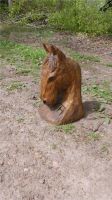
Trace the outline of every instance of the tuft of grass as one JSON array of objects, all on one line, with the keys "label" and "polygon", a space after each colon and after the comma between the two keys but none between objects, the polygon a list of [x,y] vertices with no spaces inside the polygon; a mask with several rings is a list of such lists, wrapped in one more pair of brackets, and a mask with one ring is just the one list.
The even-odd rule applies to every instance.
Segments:
[{"label": "tuft of grass", "polygon": [[72,52],[71,55],[73,58],[79,61],[87,61],[96,62],[100,62],[100,58],[96,56],[92,56],[81,54],[78,52]]},{"label": "tuft of grass", "polygon": [[91,140],[96,141],[100,140],[101,136],[99,133],[94,132],[90,132],[89,134],[88,132],[88,138]]},{"label": "tuft of grass", "polygon": [[66,125],[62,125],[56,126],[56,131],[60,132],[64,132],[66,134],[72,134],[75,128],[76,127],[72,124],[64,124]]},{"label": "tuft of grass", "polygon": [[23,83],[18,81],[15,81],[12,83],[8,86],[7,85],[7,89],[8,91],[21,90],[25,87],[27,86]]},{"label": "tuft of grass", "polygon": [[0,81],[4,79],[4,76],[1,72],[0,77]]},{"label": "tuft of grass", "polygon": [[17,67],[16,72],[16,74],[27,76],[30,72],[31,74],[31,69],[27,69],[21,68],[18,69]]},{"label": "tuft of grass", "polygon": [[18,123],[22,123],[24,120],[25,119],[21,117],[17,119],[17,121]]},{"label": "tuft of grass", "polygon": [[91,96],[98,97],[102,102],[106,103],[108,103],[112,102],[112,93],[111,89],[109,85],[110,84],[105,82],[101,85],[99,85],[95,84],[91,86],[84,86],[82,89],[83,93],[86,94],[93,95]]},{"label": "tuft of grass", "polygon": [[106,65],[109,67],[112,67],[112,63],[110,63]]},{"label": "tuft of grass", "polygon": [[33,104],[34,107],[39,107],[41,103],[41,100],[39,99],[37,99]]},{"label": "tuft of grass", "polygon": [[105,122],[108,126],[111,122],[111,118],[109,116],[105,116]]},{"label": "tuft of grass", "polygon": [[109,154],[109,149],[107,144],[103,144],[102,149],[101,147],[101,152],[104,153]]},{"label": "tuft of grass", "polygon": [[53,150],[56,150],[57,149],[57,145],[56,144],[52,144],[52,146],[51,146]]}]

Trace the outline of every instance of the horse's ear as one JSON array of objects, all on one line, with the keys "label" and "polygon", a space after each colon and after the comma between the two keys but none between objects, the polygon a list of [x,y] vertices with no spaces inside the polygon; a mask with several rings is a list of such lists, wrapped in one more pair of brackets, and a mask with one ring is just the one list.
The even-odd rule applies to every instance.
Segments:
[{"label": "horse's ear", "polygon": [[43,46],[46,52],[51,54],[56,55],[55,50],[55,46],[54,46],[50,44],[43,43]]},{"label": "horse's ear", "polygon": [[63,61],[66,57],[64,53],[59,49],[55,46],[53,45],[52,44],[51,49],[53,54],[58,56],[59,61]]},{"label": "horse's ear", "polygon": [[60,49],[56,48],[56,55],[58,56],[59,60],[60,61],[64,61],[66,57],[65,55]]},{"label": "horse's ear", "polygon": [[49,53],[55,55],[57,55],[60,61],[66,58],[65,54],[59,49],[55,46],[50,44],[47,44],[43,43],[44,48],[48,54]]},{"label": "horse's ear", "polygon": [[44,43],[43,42],[43,46],[46,52],[49,53],[49,45]]}]

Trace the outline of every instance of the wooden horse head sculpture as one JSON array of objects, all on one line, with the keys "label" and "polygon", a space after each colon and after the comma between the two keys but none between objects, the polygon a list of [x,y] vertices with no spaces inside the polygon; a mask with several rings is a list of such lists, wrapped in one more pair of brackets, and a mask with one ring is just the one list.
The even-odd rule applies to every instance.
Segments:
[{"label": "wooden horse head sculpture", "polygon": [[43,102],[39,109],[39,112],[42,118],[46,119],[45,120],[57,125],[69,123],[75,121],[76,121],[82,118],[84,114],[83,109],[81,93],[81,70],[79,64],[67,57],[65,55],[63,52],[53,45],[45,44],[43,44],[44,48],[48,54],[46,58],[43,63],[41,77],[41,92],[40,97]]}]

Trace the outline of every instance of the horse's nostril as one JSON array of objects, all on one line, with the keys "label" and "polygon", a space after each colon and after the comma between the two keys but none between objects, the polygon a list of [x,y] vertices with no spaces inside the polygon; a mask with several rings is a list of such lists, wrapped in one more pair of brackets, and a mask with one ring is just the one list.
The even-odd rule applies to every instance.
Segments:
[{"label": "horse's nostril", "polygon": [[46,104],[46,100],[43,100],[43,103]]}]

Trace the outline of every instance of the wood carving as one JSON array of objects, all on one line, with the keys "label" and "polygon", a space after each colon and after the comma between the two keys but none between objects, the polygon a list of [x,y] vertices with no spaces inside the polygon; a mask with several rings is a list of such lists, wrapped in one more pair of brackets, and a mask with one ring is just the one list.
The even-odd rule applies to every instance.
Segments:
[{"label": "wood carving", "polygon": [[81,70],[79,64],[70,58],[66,57],[64,53],[56,47],[54,45],[44,44],[43,43],[44,48],[48,54],[46,58],[43,63],[41,77],[41,92],[40,97],[43,102],[39,109],[39,112],[42,118],[54,124],[59,125],[73,122],[78,120],[82,118],[84,115],[82,100],[81,93]]}]

